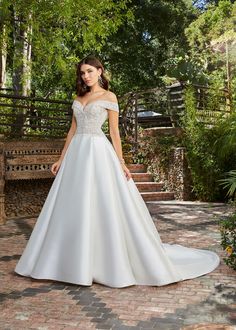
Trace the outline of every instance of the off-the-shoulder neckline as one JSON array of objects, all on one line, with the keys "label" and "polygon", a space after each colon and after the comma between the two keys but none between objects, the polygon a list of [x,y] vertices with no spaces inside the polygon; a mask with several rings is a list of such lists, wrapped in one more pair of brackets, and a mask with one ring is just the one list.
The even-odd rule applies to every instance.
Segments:
[{"label": "off-the-shoulder neckline", "polygon": [[111,103],[117,105],[118,107],[118,103],[116,102],[114,102],[109,100],[99,99],[89,102],[84,105],[77,99],[74,99],[74,103],[75,101],[79,103],[83,109],[87,106],[94,103],[101,102]]}]

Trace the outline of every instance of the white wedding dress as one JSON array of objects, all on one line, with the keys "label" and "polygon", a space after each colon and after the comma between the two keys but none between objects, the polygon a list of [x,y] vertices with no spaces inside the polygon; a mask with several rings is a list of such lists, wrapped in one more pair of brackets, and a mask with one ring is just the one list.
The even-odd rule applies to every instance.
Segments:
[{"label": "white wedding dress", "polygon": [[162,243],[148,210],[133,180],[127,180],[113,147],[101,129],[102,125],[108,117],[108,111],[118,111],[118,104],[104,100],[96,100],[84,106],[75,99],[72,106],[77,124],[77,130],[70,143],[58,172],[55,178],[27,245],[15,269],[18,274],[39,279],[49,279],[89,286],[94,282],[117,288],[133,285],[148,285],[159,286],[187,279],[194,278],[213,271],[219,264],[219,256],[212,251],[188,248],[176,244],[172,245]]}]

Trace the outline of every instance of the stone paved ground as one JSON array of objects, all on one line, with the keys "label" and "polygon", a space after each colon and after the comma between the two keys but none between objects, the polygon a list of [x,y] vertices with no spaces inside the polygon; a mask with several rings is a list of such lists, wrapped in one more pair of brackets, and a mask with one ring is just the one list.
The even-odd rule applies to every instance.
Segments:
[{"label": "stone paved ground", "polygon": [[[162,287],[134,286],[122,289],[114,289],[96,284],[90,287],[82,287],[59,282],[34,280],[16,275],[13,270],[31,232],[35,219],[19,219],[8,221],[6,225],[0,227],[0,330],[11,330],[31,329],[46,330],[55,330],[118,329],[122,330],[137,329],[178,330],[229,330],[236,329],[236,273],[222,263],[213,273],[198,278]],[[147,204],[164,242],[173,243],[179,243],[191,247],[199,247],[213,250],[224,256],[219,244],[218,218],[223,214],[230,212],[229,207],[219,204],[161,202]]]}]

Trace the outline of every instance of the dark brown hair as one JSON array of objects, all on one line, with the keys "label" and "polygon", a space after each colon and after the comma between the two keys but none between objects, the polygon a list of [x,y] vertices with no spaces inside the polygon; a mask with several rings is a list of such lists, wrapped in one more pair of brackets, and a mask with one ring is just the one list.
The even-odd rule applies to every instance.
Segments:
[{"label": "dark brown hair", "polygon": [[102,87],[106,90],[108,90],[109,84],[108,80],[107,79],[104,74],[104,68],[102,64],[95,56],[89,55],[80,61],[77,65],[77,69],[76,86],[76,92],[77,96],[82,96],[86,94],[86,93],[90,91],[90,87],[85,84],[82,78],[81,73],[81,67],[83,64],[87,64],[92,66],[98,69],[100,68],[102,72],[101,75]]}]

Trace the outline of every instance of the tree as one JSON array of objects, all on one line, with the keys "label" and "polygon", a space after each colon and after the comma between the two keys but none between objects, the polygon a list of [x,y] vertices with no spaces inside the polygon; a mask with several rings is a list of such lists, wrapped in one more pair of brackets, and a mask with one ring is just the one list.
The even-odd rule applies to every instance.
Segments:
[{"label": "tree", "polygon": [[[201,12],[191,24],[186,28],[185,32],[188,42],[188,51],[180,53],[176,56],[170,59],[168,72],[179,79],[186,81],[188,80],[193,83],[201,83],[203,84],[216,83],[218,87],[227,87],[226,81],[227,71],[227,60],[229,60],[232,72],[232,77],[235,69],[234,43],[236,39],[235,29],[236,3],[232,4],[230,0],[220,0],[217,5],[209,5],[205,11]],[[228,47],[229,45],[228,59],[226,59],[226,47],[222,44],[225,40],[229,41]]]},{"label": "tree", "polygon": [[[236,10],[236,3],[232,4],[230,0],[220,0],[218,5],[209,7],[207,11],[203,12],[186,30],[186,34],[191,49],[190,53],[191,55],[191,59],[195,59],[200,58],[203,63],[208,76],[208,80],[214,80],[214,78],[220,82],[221,80],[221,87],[226,87],[227,65],[227,60],[231,61],[231,67],[234,71],[236,65],[234,53],[234,42],[236,38],[235,24]],[[226,48],[223,47],[223,43],[227,41],[229,44],[229,54],[227,55],[226,52]],[[226,55],[229,56],[226,60]]]},{"label": "tree", "polygon": [[6,64],[7,52],[6,35],[6,30],[4,25],[0,25],[0,29],[2,37],[0,51],[0,88],[4,88],[5,87],[6,79]]},{"label": "tree", "polygon": [[133,19],[127,20],[118,28],[117,32],[109,37],[107,42],[98,54],[103,56],[105,62],[112,73],[113,81],[113,86],[120,94],[135,89],[148,88],[162,84],[161,76],[166,75],[165,62],[167,58],[171,56],[180,49],[184,48],[186,44],[186,38],[184,34],[184,30],[193,18],[193,11],[188,1],[186,1],[162,0],[158,1],[154,0],[132,0],[128,5],[133,14]]},{"label": "tree", "polygon": [[105,41],[108,36],[116,31],[126,17],[127,14],[126,5],[127,0],[116,1],[108,0],[100,0],[96,1],[90,0],[80,0],[76,1],[70,0],[54,0],[48,1],[26,0],[2,0],[1,5],[1,11],[3,14],[1,18],[1,27],[6,29],[7,33],[5,40],[1,36],[1,50],[4,43],[7,43],[8,55],[8,73],[11,73],[14,88],[16,93],[27,94],[30,90],[30,84],[44,95],[52,94],[58,89],[64,88],[72,92],[74,79],[75,63],[90,50],[100,50]]}]

